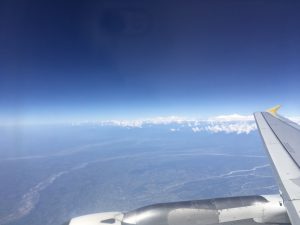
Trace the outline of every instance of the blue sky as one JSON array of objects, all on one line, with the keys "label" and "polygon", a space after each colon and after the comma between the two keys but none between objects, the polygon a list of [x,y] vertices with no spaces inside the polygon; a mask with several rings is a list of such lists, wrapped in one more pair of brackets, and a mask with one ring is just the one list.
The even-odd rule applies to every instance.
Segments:
[{"label": "blue sky", "polygon": [[6,121],[57,122],[82,120],[147,117],[168,115],[191,116],[204,116],[235,113],[246,114],[272,106],[279,103],[284,105],[282,114],[299,115],[300,28],[299,1],[213,1],[123,1],[53,1],[49,2],[37,1],[13,1],[0,1],[0,122]]}]

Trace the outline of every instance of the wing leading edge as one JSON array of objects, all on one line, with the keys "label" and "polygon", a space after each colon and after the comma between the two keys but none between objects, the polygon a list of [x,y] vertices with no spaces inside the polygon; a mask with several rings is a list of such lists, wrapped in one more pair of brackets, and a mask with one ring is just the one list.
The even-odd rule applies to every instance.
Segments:
[{"label": "wing leading edge", "polygon": [[298,125],[291,121],[277,114],[278,106],[275,110],[273,109],[268,112],[260,112],[254,113],[255,119],[266,148],[269,157],[276,175],[279,186],[285,206],[287,209],[290,220],[293,225],[300,224],[300,130]]}]

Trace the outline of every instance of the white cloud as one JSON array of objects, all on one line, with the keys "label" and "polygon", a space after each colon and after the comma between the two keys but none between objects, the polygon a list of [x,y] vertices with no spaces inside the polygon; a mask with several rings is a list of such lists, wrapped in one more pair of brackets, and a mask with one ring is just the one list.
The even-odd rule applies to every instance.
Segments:
[{"label": "white cloud", "polygon": [[221,123],[213,125],[206,126],[204,130],[209,131],[215,133],[223,132],[228,133],[235,133],[240,134],[244,133],[248,134],[253,131],[257,129],[256,126],[256,124],[254,122],[250,123],[240,122],[236,122],[238,123]]},{"label": "white cloud", "polygon": [[101,121],[95,122],[99,125],[104,126],[112,126],[131,127],[138,127],[140,128],[146,125],[161,125],[176,124],[180,124],[185,123],[190,120],[188,120],[188,119],[176,116],[170,116],[166,117],[158,117],[142,119],[128,120],[113,120]]},{"label": "white cloud", "polygon": [[229,122],[240,121],[238,122],[245,121],[254,121],[254,119],[253,115],[243,115],[235,114],[231,114],[229,115],[222,115],[214,117],[209,118],[208,121],[215,122]]},{"label": "white cloud", "polygon": [[171,128],[170,131],[172,132],[176,132],[181,130],[178,128]]},{"label": "white cloud", "polygon": [[[217,133],[222,132],[226,133],[247,134],[257,129],[255,124],[254,117],[251,115],[229,114],[231,115],[223,115],[201,119],[194,119],[176,116],[158,117],[142,119],[124,120],[111,120],[91,122],[87,121],[80,123],[73,123],[74,126],[86,125],[105,126],[112,126],[130,128],[141,128],[154,126],[159,125],[168,125],[172,126],[168,129],[172,132],[176,132],[181,131],[185,128],[190,130],[193,132],[206,132]],[[300,124],[300,117],[290,117],[290,119]]]},{"label": "white cloud", "polygon": [[191,128],[193,132],[198,132],[203,131],[203,128],[199,127],[193,127]]}]

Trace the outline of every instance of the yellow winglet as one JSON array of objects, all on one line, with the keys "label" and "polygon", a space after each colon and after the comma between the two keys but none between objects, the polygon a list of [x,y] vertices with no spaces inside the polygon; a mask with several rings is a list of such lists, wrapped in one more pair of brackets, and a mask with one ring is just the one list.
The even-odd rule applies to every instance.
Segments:
[{"label": "yellow winglet", "polygon": [[276,106],[267,110],[267,112],[272,113],[270,114],[276,115],[278,110],[280,109],[281,105],[276,105]]}]

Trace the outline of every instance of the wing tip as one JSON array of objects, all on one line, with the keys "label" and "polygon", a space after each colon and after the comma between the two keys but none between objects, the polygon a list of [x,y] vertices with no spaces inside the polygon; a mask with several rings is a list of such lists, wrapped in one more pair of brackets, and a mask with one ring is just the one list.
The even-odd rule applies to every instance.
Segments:
[{"label": "wing tip", "polygon": [[271,113],[273,115],[277,115],[278,110],[281,108],[281,105],[277,105],[267,110],[267,112]]}]

